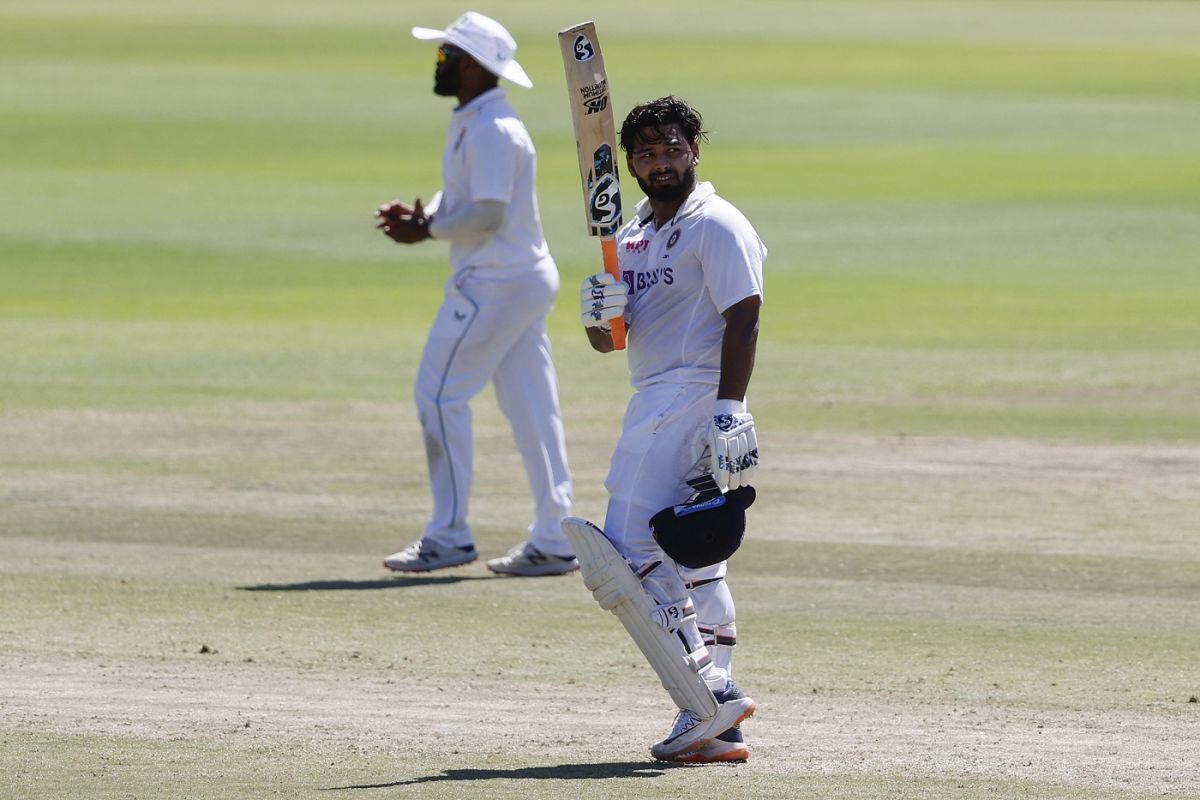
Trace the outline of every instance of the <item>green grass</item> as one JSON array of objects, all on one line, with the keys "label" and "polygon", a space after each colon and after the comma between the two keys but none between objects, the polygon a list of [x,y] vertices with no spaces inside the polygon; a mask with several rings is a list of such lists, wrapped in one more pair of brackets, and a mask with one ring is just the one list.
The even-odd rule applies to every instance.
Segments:
[{"label": "green grass", "polygon": [[[1196,731],[1197,452],[1200,422],[1200,5],[1183,2],[940,0],[696,3],[677,9],[618,0],[586,13],[544,0],[477,6],[510,24],[536,90],[509,90],[539,146],[539,200],[565,289],[551,319],[579,513],[595,517],[627,377],[621,358],[593,356],[577,326],[574,286],[597,266],[597,247],[583,233],[574,147],[554,32],[589,16],[599,23],[618,110],[672,91],[695,101],[710,128],[700,172],[749,215],[770,249],[757,373],[750,389],[767,462],[747,544],[733,564],[744,645],[738,667],[765,700],[756,762],[715,773],[725,797],[1111,798],[1171,794],[1181,783],[1117,789],[1060,769],[1053,780],[985,753],[950,776],[919,764],[848,766],[781,734],[815,697],[868,709],[890,703],[1081,718],[1092,711]],[[574,581],[489,581],[477,566],[450,580],[408,583],[380,574],[378,558],[414,536],[428,505],[410,382],[446,273],[444,245],[398,248],[371,229],[378,202],[433,194],[450,103],[431,95],[432,49],[408,37],[411,25],[443,25],[458,11],[433,2],[204,2],[11,0],[0,5],[0,638],[7,664],[105,665],[238,677],[247,664],[325,686],[405,673],[419,684],[500,685],[517,696],[541,689],[659,699],[647,669]],[[0,722],[0,794],[13,798],[186,796],[673,797],[695,789],[696,774],[643,763],[643,731],[618,760],[580,731],[552,729],[519,756],[468,738],[477,718],[450,703],[461,737],[342,742],[326,728],[303,741],[268,730],[165,732],[89,717],[80,731],[29,715]],[[472,519],[485,557],[513,544],[529,511],[516,454],[490,394],[476,404],[481,472]],[[1109,755],[1083,746],[1082,763],[1127,757],[1135,770],[1150,756]],[[647,725],[669,714],[648,704]]]}]

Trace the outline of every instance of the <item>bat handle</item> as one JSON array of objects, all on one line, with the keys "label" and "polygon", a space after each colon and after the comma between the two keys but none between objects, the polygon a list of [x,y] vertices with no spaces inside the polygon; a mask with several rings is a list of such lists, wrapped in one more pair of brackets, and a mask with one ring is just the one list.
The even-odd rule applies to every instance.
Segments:
[{"label": "bat handle", "polygon": [[[601,244],[605,271],[614,276],[621,283],[622,278],[618,264],[617,251],[615,239],[611,237],[601,237]],[[623,317],[618,317],[611,320],[611,336],[615,350],[624,350],[626,345],[626,331]]]}]

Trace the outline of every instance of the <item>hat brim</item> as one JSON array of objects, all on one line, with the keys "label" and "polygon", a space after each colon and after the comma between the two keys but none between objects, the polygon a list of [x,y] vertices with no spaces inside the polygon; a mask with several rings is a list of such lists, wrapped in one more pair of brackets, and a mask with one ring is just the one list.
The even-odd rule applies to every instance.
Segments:
[{"label": "hat brim", "polygon": [[527,73],[514,58],[506,62],[502,70],[498,72],[493,69],[489,60],[468,43],[455,36],[452,32],[422,27],[412,27],[412,36],[418,40],[431,41],[447,41],[465,51],[486,69],[499,77],[504,78],[523,88],[532,88],[533,84]]},{"label": "hat brim", "polygon": [[533,87],[533,82],[520,64],[515,60],[509,60],[504,69],[500,72],[500,76],[521,87],[529,89]]},{"label": "hat brim", "polygon": [[420,27],[412,27],[412,35],[419,40],[429,40],[433,41],[447,39],[446,32],[442,30]]}]

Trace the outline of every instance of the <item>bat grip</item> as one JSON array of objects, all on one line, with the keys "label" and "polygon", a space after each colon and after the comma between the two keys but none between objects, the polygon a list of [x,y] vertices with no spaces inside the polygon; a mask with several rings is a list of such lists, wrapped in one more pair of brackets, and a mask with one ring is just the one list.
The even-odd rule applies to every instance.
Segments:
[{"label": "bat grip", "polygon": [[[601,237],[601,246],[605,271],[614,276],[618,282],[622,282],[622,278],[618,264],[617,251],[615,239],[611,237]],[[617,317],[611,320],[611,336],[615,350],[624,350],[626,345],[626,331],[623,317]]]}]

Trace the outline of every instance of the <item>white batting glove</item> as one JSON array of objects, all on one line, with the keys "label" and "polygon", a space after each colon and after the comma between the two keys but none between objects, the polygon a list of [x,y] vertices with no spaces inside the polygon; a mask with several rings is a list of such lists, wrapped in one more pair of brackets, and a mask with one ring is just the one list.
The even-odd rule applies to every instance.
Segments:
[{"label": "white batting glove", "polygon": [[584,326],[610,330],[611,326],[610,320],[624,316],[628,301],[626,284],[605,271],[589,276],[583,281],[580,294],[581,304],[581,318]]},{"label": "white batting glove", "polygon": [[757,468],[759,460],[758,444],[752,415],[747,412],[744,401],[721,399],[716,402],[712,418],[696,440],[697,462],[706,448],[710,455],[713,476],[722,492],[748,485]]}]

